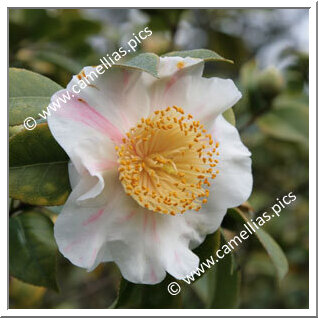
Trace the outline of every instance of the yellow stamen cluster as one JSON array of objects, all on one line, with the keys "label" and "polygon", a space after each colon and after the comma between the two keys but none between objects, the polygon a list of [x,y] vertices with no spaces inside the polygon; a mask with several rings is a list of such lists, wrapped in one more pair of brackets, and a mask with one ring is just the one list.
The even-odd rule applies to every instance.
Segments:
[{"label": "yellow stamen cluster", "polygon": [[173,215],[190,210],[199,211],[202,205],[206,203],[209,192],[208,188],[212,179],[220,172],[215,169],[218,161],[215,157],[219,155],[218,148],[219,144],[213,141],[212,136],[207,132],[199,121],[195,121],[190,114],[186,115],[181,107],[174,106],[161,110],[157,110],[150,116],[139,121],[136,126],[126,133],[127,138],[123,138],[121,145],[116,146],[119,165],[119,177],[127,194],[131,196],[142,206],[153,211]]}]

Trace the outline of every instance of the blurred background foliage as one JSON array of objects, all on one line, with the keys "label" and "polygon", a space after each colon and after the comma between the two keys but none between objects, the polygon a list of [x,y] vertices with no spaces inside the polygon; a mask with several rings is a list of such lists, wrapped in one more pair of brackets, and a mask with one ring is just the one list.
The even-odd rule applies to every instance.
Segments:
[{"label": "blurred background foliage", "polygon": [[[252,152],[254,180],[253,192],[249,201],[255,210],[255,217],[268,209],[279,198],[292,190],[297,196],[295,203],[284,210],[279,217],[269,222],[264,227],[278,242],[286,254],[290,265],[290,272],[279,285],[275,279],[275,271],[267,256],[255,239],[246,240],[236,253],[242,275],[240,308],[308,308],[308,225],[309,221],[308,192],[308,133],[308,10],[294,9],[137,9],[9,9],[9,67],[24,68],[45,75],[65,87],[72,75],[78,73],[85,65],[96,65],[101,57],[111,53],[121,46],[126,46],[133,33],[148,26],[154,33],[139,46],[139,52],[152,52],[161,54],[174,50],[205,48],[213,50],[225,57],[235,61],[234,65],[223,63],[207,63],[205,69],[205,77],[217,76],[234,79],[243,94],[243,98],[234,108],[236,123],[243,141]],[[14,278],[10,278],[10,308],[107,308],[115,299],[120,278],[120,273],[114,264],[100,265],[92,274],[72,265],[59,255],[58,278],[60,293],[23,283]],[[208,302],[207,281],[205,277],[185,289],[183,308],[205,308]],[[54,219],[60,208],[45,211]]]}]

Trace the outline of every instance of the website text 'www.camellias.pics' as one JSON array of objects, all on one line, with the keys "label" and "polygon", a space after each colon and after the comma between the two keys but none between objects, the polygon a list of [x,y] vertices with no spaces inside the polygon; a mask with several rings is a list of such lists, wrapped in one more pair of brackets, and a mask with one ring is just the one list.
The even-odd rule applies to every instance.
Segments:
[{"label": "website text 'www.camellias.pics'", "polygon": [[[206,271],[210,269],[220,261],[228,254],[232,252],[236,247],[255,233],[266,223],[274,218],[279,217],[282,210],[286,208],[290,204],[296,200],[296,196],[293,192],[289,192],[289,193],[281,198],[282,199],[277,198],[277,203],[270,207],[270,212],[264,212],[254,220],[251,220],[245,223],[244,224],[244,229],[225,244],[220,247],[216,252],[214,256],[211,256],[204,261],[200,263],[199,267],[187,275],[181,280],[190,285],[198,278],[202,276]],[[181,286],[176,282],[172,282],[167,286],[168,292],[172,295],[177,295],[181,290]]]}]

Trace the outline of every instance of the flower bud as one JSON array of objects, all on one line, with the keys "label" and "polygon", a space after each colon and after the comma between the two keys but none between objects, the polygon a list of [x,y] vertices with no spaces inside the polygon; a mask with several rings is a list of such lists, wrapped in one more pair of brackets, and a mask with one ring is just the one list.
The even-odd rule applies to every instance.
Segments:
[{"label": "flower bud", "polygon": [[268,99],[266,100],[271,100],[281,93],[280,92],[283,90],[284,84],[284,80],[282,74],[276,69],[272,67],[265,70],[261,72],[257,79],[256,85],[256,89],[259,90],[259,91],[263,98]]}]

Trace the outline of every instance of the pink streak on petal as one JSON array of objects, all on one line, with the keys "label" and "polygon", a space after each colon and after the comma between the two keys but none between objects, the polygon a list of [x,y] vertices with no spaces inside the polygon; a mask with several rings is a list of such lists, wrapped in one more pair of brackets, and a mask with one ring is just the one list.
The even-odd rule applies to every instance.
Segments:
[{"label": "pink streak on petal", "polygon": [[130,73],[128,73],[128,72],[124,70],[123,73],[123,82],[124,86],[128,86],[127,85],[129,81],[130,75]]},{"label": "pink streak on petal", "polygon": [[109,160],[105,160],[105,161],[95,163],[91,165],[91,168],[98,171],[103,171],[112,169],[118,166],[118,163],[114,161]]},{"label": "pink streak on petal", "polygon": [[148,212],[145,212],[144,215],[143,230],[145,232],[147,227],[148,219]]},{"label": "pink streak on petal", "polygon": [[98,211],[98,212],[94,214],[91,215],[87,220],[82,223],[82,225],[86,226],[87,225],[91,223],[95,222],[100,218],[104,211],[104,208],[103,208],[99,210]]},{"label": "pink streak on petal", "polygon": [[120,111],[120,115],[122,119],[124,128],[126,129],[124,130],[128,130],[131,126],[130,122],[128,118],[124,112]]},{"label": "pink streak on petal", "polygon": [[135,216],[137,212],[138,211],[134,210],[132,211],[127,215],[123,217],[120,221],[120,223],[121,223],[125,222],[129,220],[134,216]]},{"label": "pink streak on petal", "polygon": [[124,136],[118,128],[114,126],[111,122],[83,100],[79,99],[75,100],[69,101],[65,106],[60,108],[59,115],[63,117],[80,122],[97,130],[106,135],[115,142],[121,143],[122,139]]},{"label": "pink streak on petal", "polygon": [[153,268],[151,268],[151,279],[154,283],[155,282],[157,281],[157,277],[155,272]]},{"label": "pink streak on petal", "polygon": [[[119,113],[123,122],[123,125],[126,131],[127,130],[131,127],[131,124],[127,115],[124,111],[119,111]],[[129,83],[129,79],[130,81],[131,74],[125,70],[123,72],[123,84],[124,86],[123,88],[124,90]],[[123,98],[122,104],[126,104],[126,96],[125,94],[122,96]]]},{"label": "pink streak on petal", "polygon": [[174,85],[178,78],[177,74],[173,75],[167,83],[165,89],[164,93],[168,93],[166,92]]},{"label": "pink streak on petal", "polygon": [[181,262],[179,255],[177,251],[175,251],[175,258],[176,262],[180,264]]},{"label": "pink streak on petal", "polygon": [[94,263],[95,260],[97,255],[97,249],[95,248],[94,247],[93,252],[91,258],[91,263]]},{"label": "pink streak on petal", "polygon": [[73,247],[81,243],[82,240],[80,239],[76,240],[73,241],[64,248],[64,252],[67,253],[71,251]]}]

